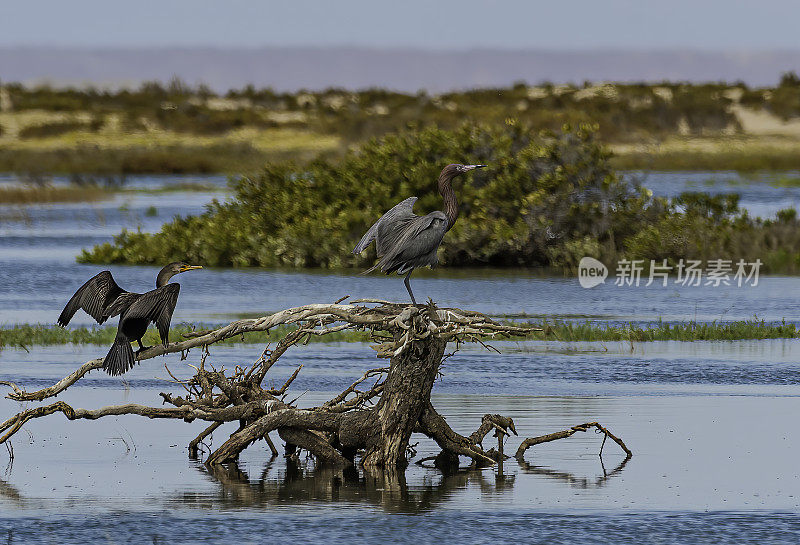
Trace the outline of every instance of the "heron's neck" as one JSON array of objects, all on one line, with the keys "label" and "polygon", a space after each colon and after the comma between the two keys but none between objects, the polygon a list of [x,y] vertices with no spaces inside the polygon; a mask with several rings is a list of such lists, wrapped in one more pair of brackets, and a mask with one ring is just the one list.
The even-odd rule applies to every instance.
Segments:
[{"label": "heron's neck", "polygon": [[167,284],[171,278],[174,274],[170,269],[164,268],[158,273],[156,281],[156,288],[159,288]]},{"label": "heron's neck", "polygon": [[442,196],[444,203],[444,212],[448,220],[447,228],[448,232],[456,222],[459,212],[459,208],[455,193],[451,185],[452,175],[443,172],[440,176],[438,180],[439,191]]}]

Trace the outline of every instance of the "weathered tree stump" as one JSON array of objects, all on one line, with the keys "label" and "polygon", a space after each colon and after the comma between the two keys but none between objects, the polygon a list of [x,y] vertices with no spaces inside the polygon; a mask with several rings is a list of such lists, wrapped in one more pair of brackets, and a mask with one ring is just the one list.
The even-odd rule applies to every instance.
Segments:
[{"label": "weathered tree stump", "polygon": [[431,336],[414,342],[405,352],[391,358],[390,368],[380,400],[372,411],[375,424],[366,443],[367,449],[362,462],[364,466],[377,467],[391,466],[403,467],[407,464],[406,451],[410,437],[429,401],[432,388],[444,355],[446,341],[440,338]]},{"label": "weathered tree stump", "polygon": [[[482,442],[487,434],[494,431],[499,439],[516,432],[512,419],[487,413],[476,431],[467,437],[454,432],[432,405],[430,395],[449,341],[482,343],[484,339],[522,337],[531,333],[533,329],[497,323],[483,314],[455,309],[438,309],[432,302],[425,306],[408,306],[379,301],[361,301],[356,304],[310,305],[289,309],[261,318],[234,322],[225,327],[167,346],[152,347],[137,356],[142,360],[170,352],[187,353],[193,347],[203,348],[197,371],[189,380],[174,380],[183,387],[185,395],[159,394],[168,407],[151,407],[133,404],[106,407],[92,410],[76,409],[61,401],[24,410],[0,424],[0,443],[6,442],[29,420],[61,411],[68,419],[95,419],[110,415],[135,414],[152,418],[179,418],[189,422],[200,419],[211,423],[189,445],[189,454],[196,457],[204,440],[226,422],[238,422],[238,428],[204,460],[208,467],[236,461],[242,451],[257,440],[266,439],[273,453],[277,452],[268,435],[275,430],[286,443],[286,454],[293,457],[299,448],[313,454],[318,466],[347,467],[359,463],[365,468],[380,468],[389,475],[407,466],[410,435],[419,431],[434,440],[442,450],[433,463],[443,471],[458,467],[459,456],[470,457],[472,467],[486,467],[506,458],[500,451],[483,449]],[[303,410],[282,399],[300,371],[299,367],[280,389],[267,389],[262,384],[269,370],[287,349],[312,337],[349,329],[370,330],[379,358],[389,358],[389,367],[370,369],[344,391],[320,406]],[[209,344],[252,331],[264,331],[283,324],[298,324],[272,350],[265,349],[260,359],[248,366],[238,366],[231,372],[216,369],[207,361]],[[39,401],[56,396],[91,371],[102,367],[102,358],[88,362],[51,387],[28,393],[12,382],[4,382],[14,390],[7,397],[21,401]],[[537,438],[525,439],[516,454],[520,460],[528,446],[570,436],[591,426],[613,439],[630,455],[623,442],[595,422]],[[373,386],[362,390],[362,383],[374,380]]]}]

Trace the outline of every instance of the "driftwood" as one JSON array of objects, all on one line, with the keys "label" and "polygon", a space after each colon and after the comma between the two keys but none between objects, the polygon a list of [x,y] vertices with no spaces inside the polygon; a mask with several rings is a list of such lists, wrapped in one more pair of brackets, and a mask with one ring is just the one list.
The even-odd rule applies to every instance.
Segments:
[{"label": "driftwood", "polygon": [[[205,421],[210,424],[189,444],[190,455],[197,456],[206,438],[225,422],[238,422],[238,428],[204,460],[208,467],[236,461],[243,450],[263,438],[274,454],[278,452],[268,435],[275,430],[284,441],[287,456],[294,456],[300,448],[313,455],[319,467],[351,467],[359,461],[363,468],[402,469],[407,465],[411,432],[419,432],[433,439],[443,451],[434,460],[441,469],[458,467],[458,456],[470,458],[472,468],[493,465],[507,458],[502,452],[503,438],[516,433],[512,419],[491,413],[484,416],[479,428],[467,437],[454,432],[430,402],[430,394],[449,341],[482,343],[488,339],[520,338],[530,334],[534,329],[498,323],[483,314],[451,308],[438,308],[433,304],[413,306],[372,300],[356,300],[352,304],[310,305],[284,310],[262,318],[240,320],[213,331],[196,334],[180,342],[152,347],[136,355],[142,361],[167,353],[181,352],[183,357],[190,348],[202,347],[202,355],[195,374],[187,380],[172,379],[183,388],[182,395],[161,392],[162,407],[128,404],[92,409],[75,408],[61,401],[24,410],[0,424],[0,443],[6,443],[27,421],[60,412],[69,420],[101,418],[105,416],[131,414],[147,417]],[[286,393],[302,368],[298,368],[280,388],[267,389],[262,385],[269,370],[290,347],[314,337],[344,330],[369,330],[378,357],[388,359],[390,365],[368,370],[343,392],[319,406],[302,410],[286,399]],[[252,331],[265,331],[284,324],[297,324],[273,349],[266,348],[259,359],[250,366],[220,371],[207,363],[208,345]],[[90,372],[102,367],[102,358],[87,362],[52,386],[31,393],[9,381],[2,382],[13,390],[6,397],[20,401],[41,401],[56,396]],[[620,445],[627,455],[631,454],[622,441],[595,422],[553,434],[524,440],[516,454],[521,461],[527,447],[565,437],[595,427]],[[498,438],[498,449],[484,450],[482,443],[490,431]]]}]

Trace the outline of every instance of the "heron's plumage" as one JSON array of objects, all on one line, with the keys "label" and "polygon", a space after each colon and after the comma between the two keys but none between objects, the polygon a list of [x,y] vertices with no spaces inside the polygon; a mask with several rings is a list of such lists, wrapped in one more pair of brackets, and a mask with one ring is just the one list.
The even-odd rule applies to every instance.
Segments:
[{"label": "heron's plumage", "polygon": [[414,216],[396,227],[382,242],[384,250],[379,260],[368,272],[377,268],[388,275],[395,271],[402,274],[411,269],[427,266],[435,267],[438,263],[437,251],[447,230],[447,217],[442,211],[436,211],[423,216]]},{"label": "heron's plumage", "polygon": [[378,268],[385,273],[407,274],[405,283],[413,302],[415,302],[409,283],[409,276],[414,269],[425,266],[436,267],[438,263],[437,251],[446,233],[454,224],[458,216],[458,204],[450,181],[457,175],[486,165],[472,165],[450,164],[443,169],[438,180],[438,188],[443,198],[445,211],[435,211],[421,217],[413,213],[413,207],[418,197],[409,197],[396,205],[377,220],[364,235],[354,249],[353,254],[361,254],[374,240],[378,259],[375,265],[361,274],[366,274]]},{"label": "heron's plumage", "polygon": [[115,301],[106,308],[106,312],[110,318],[123,313],[142,295],[138,293],[130,292],[126,291],[118,296]]},{"label": "heron's plumage", "polygon": [[171,318],[177,303],[180,287],[178,283],[169,283],[160,287],[140,295],[121,313],[116,338],[103,363],[103,367],[109,374],[116,375],[123,374],[132,368],[135,362],[130,343],[142,339],[150,323],[156,324],[163,345],[167,347]]},{"label": "heron's plumage", "polygon": [[413,212],[414,203],[418,200],[417,197],[410,197],[396,205],[384,214],[373,224],[354,249],[352,253],[357,254],[362,252],[368,247],[371,242],[375,241],[377,254],[379,256],[383,256],[387,248],[391,246],[403,232],[403,226],[417,217]]}]

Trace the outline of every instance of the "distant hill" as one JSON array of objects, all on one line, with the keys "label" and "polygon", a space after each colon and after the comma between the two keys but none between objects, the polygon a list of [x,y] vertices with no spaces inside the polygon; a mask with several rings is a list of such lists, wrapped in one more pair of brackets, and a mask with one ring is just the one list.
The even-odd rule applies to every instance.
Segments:
[{"label": "distant hill", "polygon": [[800,49],[759,52],[716,52],[689,50],[634,51],[626,50],[562,51],[511,50],[433,51],[407,49],[374,49],[350,47],[313,48],[269,48],[254,49],[170,48],[128,49],[0,48],[0,80],[33,83],[49,82],[55,85],[80,85],[89,83],[114,87],[135,85],[144,80],[168,80],[175,75],[190,83],[204,83],[219,91],[251,84],[258,87],[270,86],[279,91],[341,87],[356,89],[376,86],[409,92],[425,89],[434,92],[472,87],[507,86],[517,81],[534,84],[546,81],[557,83],[592,81],[742,81],[752,86],[775,85],[781,72],[800,71]]}]

